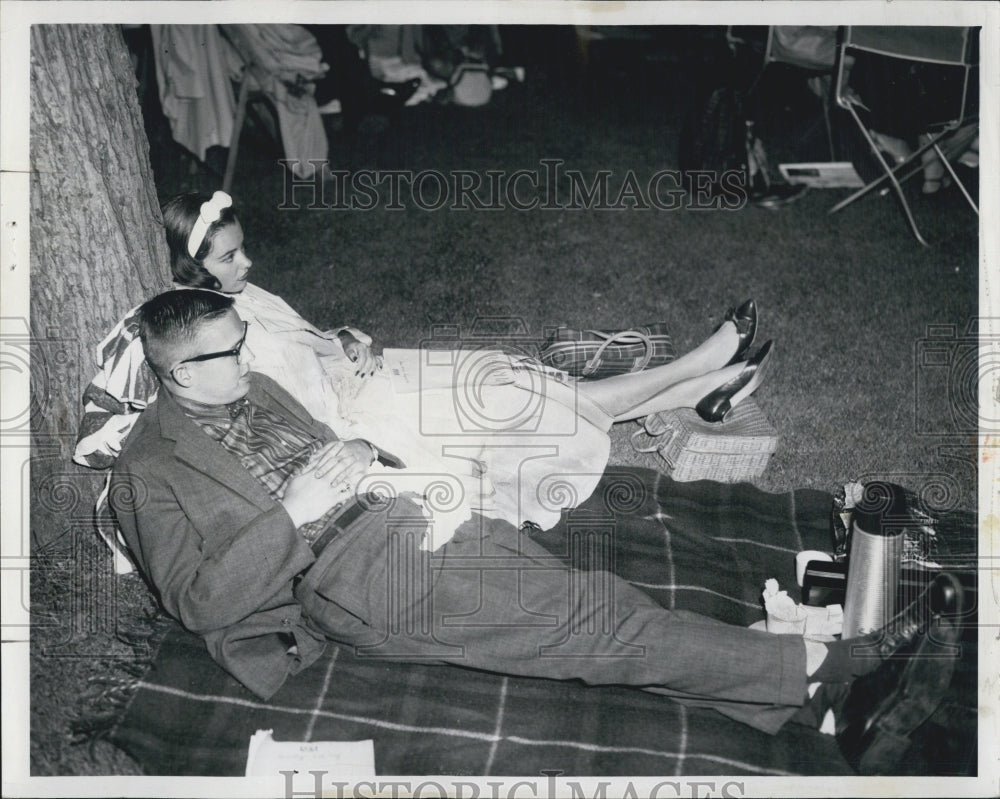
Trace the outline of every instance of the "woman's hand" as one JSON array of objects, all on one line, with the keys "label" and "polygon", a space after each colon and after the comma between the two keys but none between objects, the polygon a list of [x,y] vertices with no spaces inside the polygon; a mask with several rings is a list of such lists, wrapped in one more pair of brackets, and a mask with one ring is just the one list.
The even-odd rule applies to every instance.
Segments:
[{"label": "woman's hand", "polygon": [[373,375],[378,367],[377,361],[370,348],[347,331],[340,331],[338,335],[346,355],[357,367],[356,375],[364,377]]}]

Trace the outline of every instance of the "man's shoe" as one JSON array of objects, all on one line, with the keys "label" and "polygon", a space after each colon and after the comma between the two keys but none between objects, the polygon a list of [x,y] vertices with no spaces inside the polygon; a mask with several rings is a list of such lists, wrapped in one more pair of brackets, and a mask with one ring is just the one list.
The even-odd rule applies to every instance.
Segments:
[{"label": "man's shoe", "polygon": [[[835,710],[837,741],[845,758],[861,775],[891,774],[912,743],[910,737],[938,708],[949,687],[959,652],[957,644],[961,631],[956,617],[962,610],[962,586],[953,575],[941,573],[911,607],[895,618],[902,621],[896,631],[887,632],[877,648],[886,661],[873,672],[855,680],[841,706]],[[914,605],[925,606],[923,612]]]},{"label": "man's shoe", "polygon": [[[953,619],[960,614],[963,598],[962,584],[956,576],[948,572],[940,572],[931,582],[905,609],[892,618],[888,624],[880,631],[880,637],[877,643],[873,645],[871,653],[884,660],[894,657],[898,653],[903,657],[909,657],[906,648],[915,642],[919,634],[925,631],[941,616]],[[863,650],[858,652],[861,657],[869,653]]]}]

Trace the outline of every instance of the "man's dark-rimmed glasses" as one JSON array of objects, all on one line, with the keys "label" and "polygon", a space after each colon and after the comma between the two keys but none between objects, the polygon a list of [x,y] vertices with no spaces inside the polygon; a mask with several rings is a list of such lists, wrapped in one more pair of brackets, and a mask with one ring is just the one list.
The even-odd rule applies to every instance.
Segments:
[{"label": "man's dark-rimmed glasses", "polygon": [[248,328],[248,322],[243,321],[243,335],[237,343],[232,349],[199,355],[183,360],[174,366],[170,371],[171,377],[174,377],[173,373],[176,368],[185,363],[196,362],[201,362],[228,357],[233,357],[238,360],[246,339]]}]

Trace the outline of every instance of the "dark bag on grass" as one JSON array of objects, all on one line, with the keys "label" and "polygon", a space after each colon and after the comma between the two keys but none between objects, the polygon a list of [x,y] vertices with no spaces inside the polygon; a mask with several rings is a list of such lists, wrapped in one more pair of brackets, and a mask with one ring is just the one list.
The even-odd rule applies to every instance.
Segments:
[{"label": "dark bag on grass", "polygon": [[540,352],[540,359],[544,364],[563,370],[576,377],[599,378],[639,371],[645,368],[664,364],[674,360],[676,354],[665,323],[656,323],[651,325],[625,330],[580,330],[562,326],[552,331]]}]

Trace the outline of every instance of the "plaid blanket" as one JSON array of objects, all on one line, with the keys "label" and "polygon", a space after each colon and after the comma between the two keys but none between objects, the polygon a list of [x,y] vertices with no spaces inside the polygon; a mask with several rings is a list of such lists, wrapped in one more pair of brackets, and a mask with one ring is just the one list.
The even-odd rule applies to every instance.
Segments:
[{"label": "plaid blanket", "polygon": [[[586,687],[580,683],[511,677],[450,666],[376,661],[356,658],[349,647],[331,644],[320,662],[291,679],[269,703],[256,699],[212,662],[200,640],[174,625],[163,641],[151,669],[142,679],[110,738],[156,775],[243,775],[250,736],[258,729],[272,729],[275,740],[301,741],[373,739],[378,774],[535,775],[554,770],[570,775],[842,775],[852,773],[841,756],[834,738],[793,722],[771,737],[707,709],[685,706],[648,692],[622,687]],[[674,482],[655,472],[637,469],[610,469],[590,501],[567,517],[606,512],[606,502],[630,503],[646,523],[614,535],[614,569],[666,607],[692,610],[743,626],[764,619],[760,598],[765,579],[773,577],[795,597],[794,556],[800,549],[831,549],[830,495],[808,489],[780,495],[763,493],[748,485]],[[969,751],[975,759],[975,658],[962,658],[972,692],[954,696],[936,739],[948,728],[954,752],[937,751],[939,774],[965,770]],[[553,553],[569,553],[566,524],[537,536]]]}]

